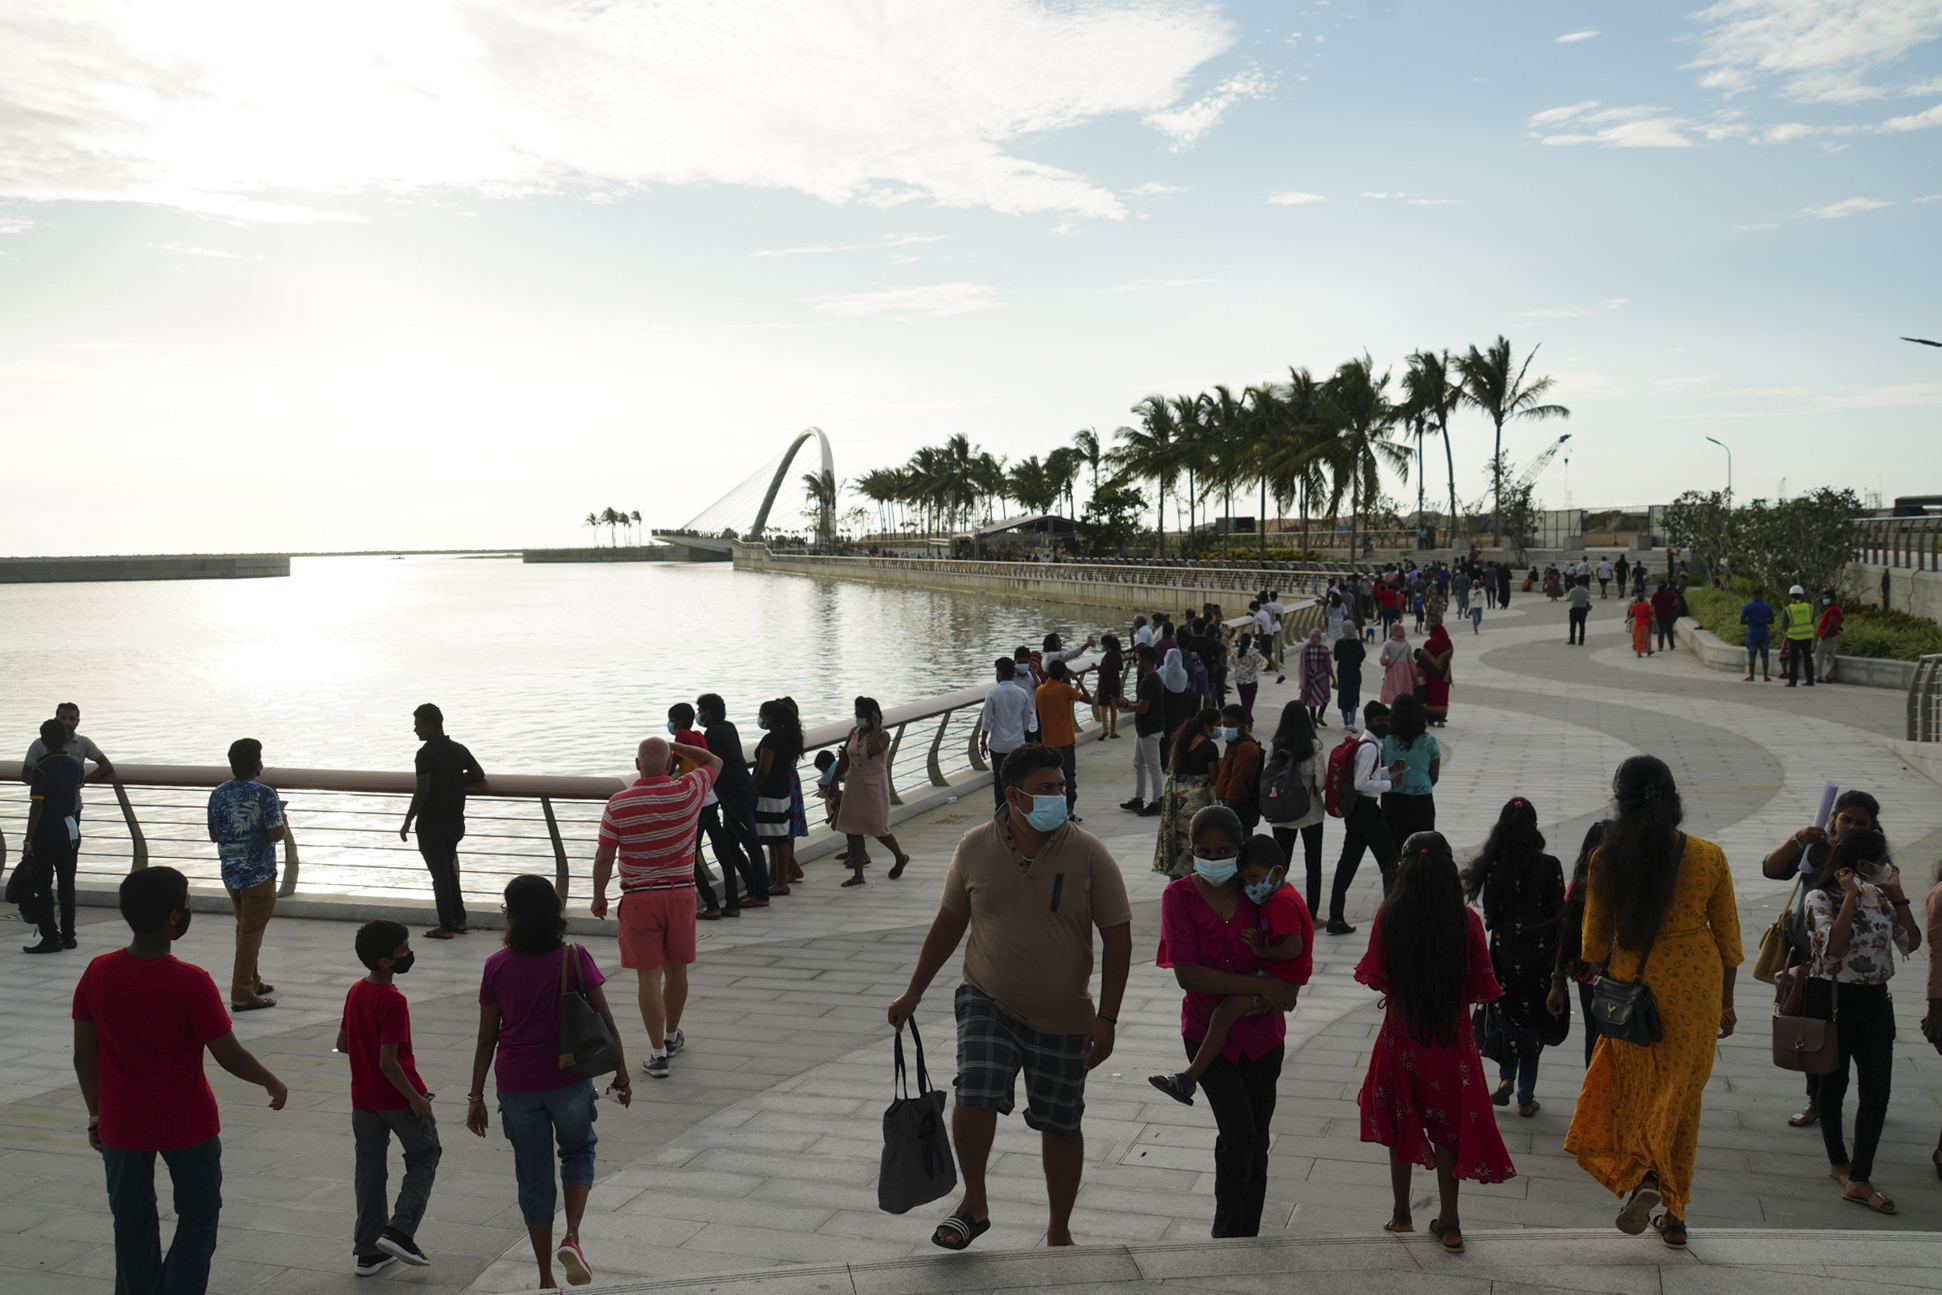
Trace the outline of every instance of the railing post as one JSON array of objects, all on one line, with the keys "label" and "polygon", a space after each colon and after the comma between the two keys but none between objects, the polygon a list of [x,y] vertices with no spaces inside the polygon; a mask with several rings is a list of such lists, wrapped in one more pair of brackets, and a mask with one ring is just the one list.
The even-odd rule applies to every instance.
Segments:
[{"label": "railing post", "polygon": [[131,871],[148,867],[149,853],[145,837],[124,786],[120,781],[115,781],[112,785],[130,835],[132,848]]},{"label": "railing post", "polygon": [[550,797],[542,796],[540,802],[555,857],[556,871],[555,888],[563,904],[568,900],[570,885],[570,870],[567,856]]},{"label": "railing post", "polygon": [[904,803],[896,785],[894,764],[907,725],[901,723],[897,728],[885,757],[885,774],[889,792],[889,799],[893,805],[900,805]]},{"label": "railing post", "polygon": [[294,894],[297,887],[300,870],[300,857],[293,830],[288,821],[287,807],[285,807],[285,821],[283,842],[284,867],[278,890],[278,898],[285,898]]},{"label": "railing post", "polygon": [[927,758],[927,769],[932,785],[940,787],[949,787],[949,782],[941,768],[939,753],[954,710],[946,710],[940,718],[938,729],[931,744]]}]

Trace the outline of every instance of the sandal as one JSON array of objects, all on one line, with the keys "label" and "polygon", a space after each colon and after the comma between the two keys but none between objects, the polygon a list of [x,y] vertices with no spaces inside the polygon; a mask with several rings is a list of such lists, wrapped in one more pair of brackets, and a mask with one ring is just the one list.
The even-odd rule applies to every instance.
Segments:
[{"label": "sandal", "polygon": [[1805,1128],[1818,1123],[1819,1117],[1817,1106],[1810,1105],[1787,1120],[1788,1126],[1796,1128]]},{"label": "sandal", "polygon": [[859,874],[846,879],[839,884],[844,887],[851,887],[866,884],[866,878]]},{"label": "sandal", "polygon": [[1393,1217],[1382,1225],[1384,1231],[1394,1234],[1414,1233],[1413,1223],[1407,1218],[1397,1218]]},{"label": "sandal", "polygon": [[1670,1248],[1683,1249],[1687,1247],[1686,1225],[1683,1219],[1675,1218],[1667,1214],[1652,1217],[1651,1225],[1660,1235],[1663,1242]]},{"label": "sandal", "polygon": [[1428,1229],[1431,1235],[1440,1240],[1445,1251],[1449,1253],[1463,1253],[1465,1248],[1459,1225],[1454,1222],[1447,1224],[1438,1219],[1430,1222]]},{"label": "sandal", "polygon": [[719,921],[723,916],[722,911],[718,908],[710,908],[701,911],[697,915],[698,920]]},{"label": "sandal", "polygon": [[448,940],[456,938],[456,932],[442,927],[428,930],[424,934],[426,938]]},{"label": "sandal", "polygon": [[1176,1101],[1189,1106],[1194,1104],[1193,1098],[1197,1088],[1195,1081],[1183,1072],[1182,1073],[1153,1075],[1148,1078],[1150,1084]]},{"label": "sandal", "polygon": [[[963,1251],[977,1238],[990,1229],[990,1220],[975,1220],[964,1209],[958,1209],[942,1221],[933,1232],[932,1243],[948,1250]],[[946,1239],[947,1234],[956,1240]]]},{"label": "sandal", "polygon": [[768,893],[771,898],[779,896],[789,896],[791,893],[789,886],[786,885],[778,887],[772,886]]},{"label": "sandal", "polygon": [[1842,1199],[1870,1209],[1880,1214],[1893,1216],[1898,1213],[1895,1202],[1880,1192],[1870,1188],[1869,1194],[1866,1198],[1853,1196],[1843,1193]]},{"label": "sandal", "polygon": [[1491,1095],[1491,1103],[1496,1106],[1508,1106],[1514,1091],[1514,1083],[1510,1081],[1503,1081]]},{"label": "sandal", "polygon": [[275,987],[269,984],[259,983],[254,987],[254,994],[258,996],[266,996],[274,993]]},{"label": "sandal", "polygon": [[1541,1103],[1535,1100],[1527,1106],[1520,1104],[1517,1109],[1518,1116],[1525,1118],[1533,1118],[1541,1109]]},{"label": "sandal", "polygon": [[275,999],[256,995],[241,1003],[232,1003],[231,1012],[241,1012],[274,1007],[276,1004]]},{"label": "sandal", "polygon": [[911,858],[906,855],[898,860],[886,874],[889,880],[899,880]]},{"label": "sandal", "polygon": [[1650,1220],[1652,1209],[1661,1203],[1661,1194],[1655,1182],[1648,1180],[1636,1187],[1616,1217],[1615,1224],[1620,1231],[1628,1235],[1639,1235],[1644,1231]]}]

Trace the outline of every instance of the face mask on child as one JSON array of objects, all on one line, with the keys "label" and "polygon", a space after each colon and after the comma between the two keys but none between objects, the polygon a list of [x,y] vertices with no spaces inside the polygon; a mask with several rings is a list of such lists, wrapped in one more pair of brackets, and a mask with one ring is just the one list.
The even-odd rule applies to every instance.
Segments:
[{"label": "face mask on child", "polygon": [[1263,905],[1268,898],[1279,889],[1281,882],[1271,875],[1259,883],[1246,886],[1244,890],[1250,901],[1258,906]]}]

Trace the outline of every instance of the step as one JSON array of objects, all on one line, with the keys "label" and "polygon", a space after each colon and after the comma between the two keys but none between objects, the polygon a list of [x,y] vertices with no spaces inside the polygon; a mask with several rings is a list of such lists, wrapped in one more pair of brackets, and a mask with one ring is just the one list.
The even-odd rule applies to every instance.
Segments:
[{"label": "step", "polygon": [[[1314,1288],[1340,1295],[1419,1289],[1427,1295],[1474,1291],[1488,1295],[1490,1282],[1525,1288],[1645,1295],[1677,1290],[1682,1295],[1727,1295],[1757,1289],[1777,1295],[1828,1291],[1832,1271],[1841,1295],[1935,1285],[1934,1272],[1942,1263],[1942,1232],[1697,1229],[1687,1251],[1668,1249],[1651,1232],[1631,1238],[1606,1229],[1467,1230],[1465,1254],[1448,1254],[1423,1231],[1408,1237],[1319,1237],[1280,1235],[1256,1239],[1081,1247],[1060,1251],[972,1251],[873,1263],[802,1265],[611,1286],[603,1290],[681,1295],[974,1295],[1019,1291],[1095,1295],[1189,1289],[1261,1292]],[[1320,1276],[1320,1282],[1293,1283],[1295,1275]]]}]

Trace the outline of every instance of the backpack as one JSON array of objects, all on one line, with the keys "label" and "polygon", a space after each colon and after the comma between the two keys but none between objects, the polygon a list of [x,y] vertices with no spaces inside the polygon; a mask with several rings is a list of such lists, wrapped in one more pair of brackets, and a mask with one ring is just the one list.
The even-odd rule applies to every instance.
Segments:
[{"label": "backpack", "polygon": [[1265,765],[1259,781],[1258,794],[1259,809],[1263,819],[1271,824],[1293,822],[1305,817],[1310,813],[1312,806],[1309,788],[1298,776],[1299,763],[1291,752],[1276,750]]},{"label": "backpack", "polygon": [[1358,794],[1354,788],[1354,760],[1358,748],[1368,737],[1350,734],[1329,753],[1324,788],[1324,805],[1329,816],[1341,818],[1353,809]]},{"label": "backpack", "polygon": [[1211,695],[1207,669],[1198,654],[1186,653],[1184,657],[1184,664],[1189,676],[1189,694],[1199,697],[1206,697]]}]

